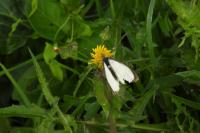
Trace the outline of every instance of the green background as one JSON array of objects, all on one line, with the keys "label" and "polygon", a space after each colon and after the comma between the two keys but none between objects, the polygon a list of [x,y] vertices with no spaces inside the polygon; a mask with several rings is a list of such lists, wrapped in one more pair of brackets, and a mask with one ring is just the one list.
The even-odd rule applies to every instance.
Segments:
[{"label": "green background", "polygon": [[[200,118],[200,68],[199,57],[200,35],[200,0],[0,0],[0,133],[150,133],[156,132],[165,133],[169,132],[178,133],[196,133],[200,132],[200,126],[199,122]],[[139,81],[130,85],[121,85],[119,93],[113,95],[105,79],[104,72],[96,67],[88,63],[91,59],[90,53],[95,46],[103,44],[114,52],[114,59],[127,65],[139,75]]]}]

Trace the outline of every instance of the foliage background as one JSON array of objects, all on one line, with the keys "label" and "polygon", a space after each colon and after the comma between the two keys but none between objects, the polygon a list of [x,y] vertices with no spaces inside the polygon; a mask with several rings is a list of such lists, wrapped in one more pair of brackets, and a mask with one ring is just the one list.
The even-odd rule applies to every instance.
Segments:
[{"label": "foliage background", "polygon": [[[200,35],[200,2],[197,0],[155,0],[99,0],[0,0],[0,64],[1,68],[0,75],[0,132],[5,133],[30,133],[34,132],[41,133],[62,133],[66,132],[89,133],[108,132],[129,133],[171,132],[192,133],[200,132],[199,118],[200,102],[200,68],[199,57]],[[91,49],[102,43],[115,51],[115,59],[128,65],[138,73],[140,79],[137,83],[130,86],[122,86],[120,92],[112,97],[101,71],[89,64]]]}]

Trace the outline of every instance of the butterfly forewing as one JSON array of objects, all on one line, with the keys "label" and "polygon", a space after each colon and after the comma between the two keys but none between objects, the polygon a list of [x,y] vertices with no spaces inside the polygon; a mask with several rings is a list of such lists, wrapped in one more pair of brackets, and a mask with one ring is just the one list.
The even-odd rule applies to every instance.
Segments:
[{"label": "butterfly forewing", "polygon": [[111,72],[105,62],[104,64],[104,65],[105,74],[107,81],[110,86],[112,90],[112,91],[117,92],[118,92],[120,88],[119,85],[119,81],[117,81]]},{"label": "butterfly forewing", "polygon": [[123,64],[112,59],[108,59],[109,64],[113,70],[115,74],[120,82],[120,83],[125,84],[125,80],[126,81],[130,83],[133,82],[135,78],[134,74],[131,70],[130,68]]}]

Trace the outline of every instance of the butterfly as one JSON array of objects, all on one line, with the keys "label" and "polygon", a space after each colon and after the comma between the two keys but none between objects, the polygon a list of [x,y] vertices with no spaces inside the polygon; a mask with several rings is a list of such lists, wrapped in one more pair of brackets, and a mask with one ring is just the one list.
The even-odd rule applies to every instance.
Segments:
[{"label": "butterfly", "polygon": [[111,58],[105,57],[103,59],[103,65],[105,76],[109,85],[114,93],[117,93],[120,89],[120,84],[123,84],[135,82],[139,79],[136,73],[129,68],[129,67],[124,64],[117,61]]}]

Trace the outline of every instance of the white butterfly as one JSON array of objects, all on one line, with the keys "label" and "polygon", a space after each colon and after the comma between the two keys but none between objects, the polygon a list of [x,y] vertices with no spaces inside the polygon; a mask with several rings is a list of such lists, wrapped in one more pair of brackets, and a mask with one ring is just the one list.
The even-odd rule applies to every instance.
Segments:
[{"label": "white butterfly", "polygon": [[118,92],[120,89],[120,83],[123,84],[127,83],[128,81],[128,83],[135,82],[139,79],[136,73],[135,73],[127,66],[126,65],[114,60],[110,58],[104,57],[103,62],[104,69],[106,78],[109,85],[114,93]]}]

